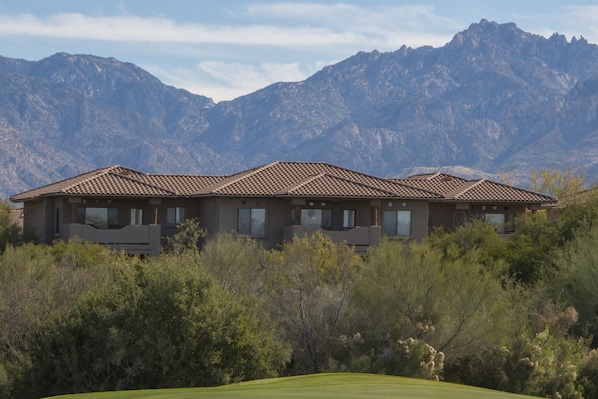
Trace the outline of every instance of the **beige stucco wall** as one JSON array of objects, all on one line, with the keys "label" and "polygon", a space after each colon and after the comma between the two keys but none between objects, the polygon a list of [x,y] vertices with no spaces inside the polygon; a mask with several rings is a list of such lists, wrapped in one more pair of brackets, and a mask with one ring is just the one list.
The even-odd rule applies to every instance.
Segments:
[{"label": "beige stucco wall", "polygon": [[267,231],[264,237],[254,237],[267,248],[275,248],[284,242],[285,228],[292,225],[291,210],[297,208],[309,208],[312,202],[314,209],[331,209],[333,216],[333,227],[330,231],[342,231],[343,215],[343,209],[355,209],[357,213],[357,226],[368,227],[372,226],[372,205],[376,205],[378,216],[378,226],[383,223],[382,215],[384,207],[388,207],[389,203],[397,209],[405,202],[406,207],[401,209],[406,209],[412,211],[412,231],[411,238],[420,240],[427,236],[428,218],[428,207],[425,201],[374,201],[363,199],[332,200],[319,198],[292,199],[274,198],[229,198],[223,197],[212,199],[211,212],[206,212],[205,217],[209,225],[215,226],[211,232],[232,232],[237,231],[237,209],[242,208],[266,208],[266,219]]}]

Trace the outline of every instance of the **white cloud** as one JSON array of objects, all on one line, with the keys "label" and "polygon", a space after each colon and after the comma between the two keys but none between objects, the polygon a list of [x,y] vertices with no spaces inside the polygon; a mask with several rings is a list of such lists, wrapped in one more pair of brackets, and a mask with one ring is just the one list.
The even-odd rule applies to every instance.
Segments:
[{"label": "white cloud", "polygon": [[[342,4],[327,5],[286,3],[266,5],[248,9],[248,14],[257,19],[253,23],[235,26],[229,25],[181,24],[166,18],[144,18],[127,15],[107,17],[97,17],[76,13],[64,13],[42,18],[30,14],[18,15],[0,15],[0,36],[19,35],[68,39],[125,42],[162,42],[204,44],[258,45],[288,47],[331,46],[364,46],[388,48],[405,44],[413,46],[426,44],[442,46],[453,27],[449,20],[435,15],[430,7],[407,7],[365,8]],[[434,34],[439,25],[445,33]]]},{"label": "white cloud", "polygon": [[312,71],[302,71],[298,63],[281,64],[275,63],[262,63],[258,65],[239,63],[227,63],[220,61],[205,61],[197,64],[194,69],[185,69],[167,70],[157,67],[146,67],[164,82],[175,87],[183,87],[190,92],[207,96],[216,101],[230,100],[249,93],[256,91],[273,83],[282,81],[286,82],[301,81],[313,73]]},{"label": "white cloud", "polygon": [[[214,19],[184,24],[168,17],[140,17],[120,8],[113,16],[76,13],[53,14],[43,17],[30,14],[0,15],[0,40],[19,57],[32,58],[19,53],[29,40],[31,50],[48,52],[33,58],[38,59],[59,51],[75,51],[116,57],[143,67],[168,84],[184,88],[195,93],[210,96],[216,101],[229,100],[262,88],[276,81],[301,81],[325,66],[349,57],[359,51],[393,51],[404,45],[415,47],[426,45],[441,46],[474,21],[459,19],[477,17],[478,12],[487,12],[485,3],[476,3],[475,10],[464,7],[469,1],[444,6],[442,10],[430,5],[402,5],[389,1],[390,6],[360,5],[341,3],[299,3],[291,1],[246,5],[241,1],[238,8],[227,8],[227,20],[218,22]],[[525,30],[548,36],[558,27],[569,38],[582,35],[591,42],[598,43],[598,6],[572,7],[552,9],[516,16],[515,22]],[[487,19],[494,19],[494,15],[482,15]],[[517,8],[511,7],[509,19]]]}]

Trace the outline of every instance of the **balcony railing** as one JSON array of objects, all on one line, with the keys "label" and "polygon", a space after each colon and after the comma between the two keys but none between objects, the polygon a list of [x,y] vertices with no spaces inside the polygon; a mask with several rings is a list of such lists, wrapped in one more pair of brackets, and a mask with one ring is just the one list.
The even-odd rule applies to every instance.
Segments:
[{"label": "balcony railing", "polygon": [[347,230],[327,230],[317,227],[297,225],[284,227],[284,237],[285,241],[291,241],[295,236],[300,237],[313,234],[317,231],[319,231],[328,236],[336,243],[344,242],[359,249],[363,250],[370,246],[373,246],[379,244],[381,239],[381,226],[357,227]]},{"label": "balcony railing", "polygon": [[123,250],[127,253],[132,254],[145,254],[154,256],[160,254],[160,240],[161,230],[160,225],[129,225],[119,229],[99,229],[89,225],[73,223],[74,224],[67,224],[63,226],[62,238],[66,240],[74,237],[78,237],[86,241],[103,245],[112,249]]}]

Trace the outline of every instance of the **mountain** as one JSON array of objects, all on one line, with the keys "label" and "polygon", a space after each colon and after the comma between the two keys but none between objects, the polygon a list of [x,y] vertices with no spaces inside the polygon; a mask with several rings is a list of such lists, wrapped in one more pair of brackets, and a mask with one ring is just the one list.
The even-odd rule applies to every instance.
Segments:
[{"label": "mountain", "polygon": [[548,39],[522,31],[514,23],[500,24],[484,20],[455,35],[444,47],[401,48],[391,53],[361,52],[337,64],[328,66],[304,81],[277,83],[235,100],[215,104],[211,99],[168,86],[137,66],[110,58],[60,53],[36,62],[0,57],[0,195],[6,196],[98,167],[119,164],[148,172],[221,174],[234,172],[276,160],[324,161],[380,176],[404,176],[412,172],[440,169],[462,175],[490,175],[511,170],[516,176],[529,176],[531,169],[582,167],[591,178],[598,175],[598,47],[582,38],[569,40],[556,33]]}]

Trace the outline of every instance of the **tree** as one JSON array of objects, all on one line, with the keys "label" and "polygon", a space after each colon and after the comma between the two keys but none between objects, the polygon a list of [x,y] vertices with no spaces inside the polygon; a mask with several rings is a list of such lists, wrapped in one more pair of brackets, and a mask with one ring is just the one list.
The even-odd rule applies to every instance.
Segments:
[{"label": "tree", "polygon": [[[509,282],[501,277],[504,273],[504,264],[499,261],[489,263],[479,249],[473,248],[459,256],[446,257],[442,252],[426,243],[406,243],[384,240],[379,246],[372,248],[360,275],[354,298],[355,306],[360,309],[358,316],[362,323],[354,323],[363,340],[363,353],[371,353],[372,370],[376,370],[378,362],[382,361],[397,342],[412,339],[428,344],[436,350],[445,354],[444,363],[456,362],[461,357],[485,347],[502,345],[502,339],[511,328],[513,320],[507,310],[509,306]],[[454,253],[457,249],[451,246],[448,253]],[[403,369],[404,365],[399,364],[397,370]]]},{"label": "tree", "polygon": [[242,236],[221,233],[208,239],[199,256],[199,265],[209,274],[227,291],[242,296],[252,293],[257,294],[261,287],[260,275],[262,270],[263,251],[259,247],[256,241]]},{"label": "tree", "polygon": [[275,376],[288,359],[289,352],[260,308],[250,306],[249,301],[239,301],[210,280],[193,262],[181,263],[178,255],[162,256],[145,261],[138,258],[122,258],[110,268],[111,284],[84,297],[72,311],[42,326],[31,340],[31,367],[24,380],[23,388],[35,389],[30,394],[38,397],[73,392],[172,387],[205,386]]},{"label": "tree", "polygon": [[558,198],[574,194],[580,192],[586,188],[586,175],[582,168],[576,168],[570,167],[564,170],[552,169],[532,170],[530,178],[531,180],[529,189],[533,191],[553,196]]},{"label": "tree", "polygon": [[4,252],[7,246],[12,245],[18,245],[22,243],[24,239],[24,236],[21,227],[14,221],[14,209],[6,199],[0,199],[0,253]]},{"label": "tree", "polygon": [[0,343],[0,364],[7,374],[7,383],[11,385],[19,381],[20,376],[31,361],[29,356],[31,349],[29,339],[36,330],[53,319],[70,311],[75,305],[79,298],[92,288],[100,289],[107,280],[104,265],[113,261],[116,256],[106,249],[95,244],[83,243],[79,241],[71,241],[52,247],[44,245],[27,244],[17,247],[9,246],[0,257]]},{"label": "tree", "polygon": [[197,256],[203,239],[207,236],[207,230],[200,226],[199,219],[194,218],[192,219],[188,219],[177,225],[178,231],[175,235],[167,239],[167,249],[172,253],[176,253],[181,254],[190,250]]},{"label": "tree", "polygon": [[549,220],[546,212],[539,212],[529,213],[516,217],[517,229],[505,240],[505,249],[501,255],[509,264],[509,268],[511,275],[521,282],[528,284],[537,284],[553,267],[553,256],[561,244],[561,237],[558,225],[554,220]]},{"label": "tree", "polygon": [[[553,284],[553,291],[564,294],[569,303],[574,306],[579,314],[579,321],[575,327],[578,335],[589,335],[598,340],[598,293],[596,289],[598,285],[598,247],[596,243],[598,239],[598,225],[594,225],[589,231],[578,234],[576,238],[569,243],[559,255],[556,262],[562,272]],[[594,345],[598,344],[595,340]]]},{"label": "tree", "polygon": [[316,373],[324,371],[328,366],[331,354],[331,344],[340,334],[340,328],[349,311],[349,295],[354,276],[361,261],[352,248],[343,243],[336,244],[323,234],[318,232],[310,236],[295,237],[292,242],[285,243],[280,251],[269,251],[263,276],[266,282],[266,293],[273,317],[282,326],[293,349],[292,373]]}]

